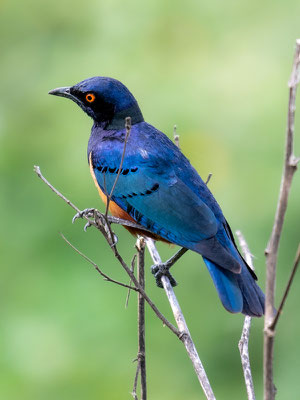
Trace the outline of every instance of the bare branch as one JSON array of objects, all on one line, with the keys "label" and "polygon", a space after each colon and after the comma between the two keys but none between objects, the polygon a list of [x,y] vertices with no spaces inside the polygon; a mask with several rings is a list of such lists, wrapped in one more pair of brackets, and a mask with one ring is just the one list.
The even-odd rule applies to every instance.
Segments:
[{"label": "bare branch", "polygon": [[288,282],[278,309],[276,314],[272,323],[269,327],[270,330],[275,331],[276,326],[283,309],[286,299],[289,293],[290,288],[295,276],[300,260],[300,243],[298,246],[294,263]]},{"label": "bare branch", "polygon": [[[138,282],[133,273],[127,265],[119,253],[116,247],[116,244],[111,237],[109,233],[109,229],[108,225],[110,219],[117,223],[123,224],[123,220],[117,218],[109,217],[106,220],[104,215],[99,212],[96,212],[94,221],[89,218],[83,213],[83,216],[91,225],[96,227],[103,235],[106,240],[110,246],[115,256],[132,281],[135,286],[144,297],[146,301],[155,313],[160,320],[177,336],[181,335],[178,330],[175,326],[168,321],[158,309],[145,292],[140,286]],[[48,187],[61,198],[69,205],[75,210],[79,213],[81,212],[79,208],[72,203],[64,196],[48,181],[44,177],[41,173],[39,166],[35,166],[34,170],[37,174]]]},{"label": "bare branch", "polygon": [[[238,346],[240,353],[246,388],[247,392],[248,400],[255,400],[255,396],[254,387],[251,369],[249,353],[249,341],[251,322],[251,316],[246,316],[244,320],[243,328],[242,333]],[[243,255],[248,265],[249,265],[253,271],[254,269],[252,258],[248,245],[244,237],[240,231],[236,231],[236,232]]]},{"label": "bare branch", "polygon": [[273,361],[274,339],[275,334],[274,330],[270,329],[274,316],[274,307],[275,289],[276,273],[277,257],[280,239],[282,231],[289,194],[293,177],[297,167],[297,159],[293,153],[294,132],[295,110],[296,93],[299,82],[300,60],[300,38],[296,42],[296,47],[294,61],[290,80],[289,81],[289,99],[287,125],[286,137],[285,158],[278,203],[273,227],[270,239],[267,247],[265,251],[266,257],[266,292],[265,313],[264,336],[264,400],[273,400],[275,397],[275,387],[273,381]]},{"label": "bare branch", "polygon": [[136,389],[137,391],[138,378],[140,370],[140,365],[137,359],[133,361],[137,361],[137,366],[134,382],[133,389],[131,395],[133,396],[134,400],[138,400],[137,394]]},{"label": "bare branch", "polygon": [[[181,309],[174,292],[169,280],[166,276],[162,276],[161,280],[165,291],[172,309],[173,313],[175,319],[180,333],[179,338],[183,343],[192,362],[195,371],[202,388],[207,399],[214,400],[215,398],[214,394],[211,387],[207,376],[198,354],[195,346],[193,342]],[[162,264],[160,256],[156,248],[153,240],[149,238],[145,238],[147,246],[154,263],[157,264]]]}]

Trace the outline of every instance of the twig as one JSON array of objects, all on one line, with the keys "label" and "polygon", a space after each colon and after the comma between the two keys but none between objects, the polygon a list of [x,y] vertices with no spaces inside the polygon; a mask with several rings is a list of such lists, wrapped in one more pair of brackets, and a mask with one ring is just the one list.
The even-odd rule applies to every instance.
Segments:
[{"label": "twig", "polygon": [[[174,292],[169,280],[166,276],[162,276],[161,280],[168,299],[173,312],[174,317],[176,321],[180,334],[179,338],[183,343],[192,362],[195,371],[202,388],[207,399],[214,400],[215,398],[214,394],[211,387],[207,376],[198,354],[193,342],[181,309]],[[153,240],[149,238],[146,238],[146,243],[151,256],[155,264],[162,264],[160,256],[156,248]]]},{"label": "twig", "polygon": [[66,243],[81,256],[87,261],[94,266],[94,267],[99,274],[107,281],[129,289],[130,290],[138,291],[138,289],[137,288],[123,283],[115,280],[111,278],[100,269],[96,263],[95,263],[88,257],[74,246],[61,232],[60,234],[61,236]]},{"label": "twig", "polygon": [[289,83],[289,99],[287,125],[285,155],[285,159],[279,197],[274,223],[270,239],[267,247],[265,251],[266,257],[266,292],[265,313],[264,336],[264,400],[274,400],[276,390],[273,381],[273,359],[275,331],[270,329],[274,316],[274,307],[275,289],[276,273],[277,257],[280,239],[282,231],[287,204],[293,176],[296,170],[299,159],[294,156],[293,151],[294,130],[295,110],[296,93],[299,80],[300,58],[300,38],[296,42],[296,47],[295,54],[291,76]]},{"label": "twig", "polygon": [[[138,292],[138,358],[138,364],[140,368],[141,386],[141,400],[146,400],[147,398],[146,366],[145,343],[145,300],[143,296]],[[145,278],[144,274],[145,260],[145,242],[143,238],[139,238],[137,242],[138,256],[138,280],[141,287],[145,290]]]},{"label": "twig", "polygon": [[174,125],[173,132],[173,136],[175,144],[178,148],[180,148],[179,141],[179,135],[177,133],[177,127],[178,126]]},{"label": "twig", "polygon": [[[108,224],[106,220],[104,215],[100,213],[95,213],[95,221],[91,220],[84,214],[83,217],[90,222],[92,226],[96,227],[103,235],[106,240],[110,246],[112,250],[114,255],[121,265],[131,279],[134,285],[144,297],[146,301],[160,320],[162,321],[164,325],[168,327],[175,335],[179,337],[180,333],[176,327],[168,321],[155,305],[145,292],[140,286],[136,278],[119,253],[115,244],[109,235],[109,230],[107,226]],[[34,170],[37,174],[48,187],[61,198],[69,205],[75,210],[80,213],[79,208],[72,203],[55,188],[42,174],[39,167],[35,165]],[[111,219],[108,217],[108,221]]]},{"label": "twig", "polygon": [[137,391],[138,378],[140,370],[140,365],[138,361],[138,359],[137,359],[133,361],[137,361],[137,365],[135,377],[134,382],[133,389],[131,393],[134,399],[134,400],[138,400],[137,394],[136,390]]},{"label": "twig", "polygon": [[207,186],[212,176],[212,173],[209,173],[206,181],[205,183]]},{"label": "twig", "polygon": [[289,293],[290,288],[295,276],[300,260],[300,243],[298,246],[294,263],[288,282],[281,301],[276,314],[273,321],[269,327],[269,329],[275,331],[276,326],[283,309],[286,299]]},{"label": "twig", "polygon": [[125,156],[126,147],[127,145],[127,141],[128,141],[131,129],[131,117],[126,117],[125,120],[125,126],[126,132],[124,142],[123,152],[122,153],[121,160],[115,180],[109,196],[107,196],[106,208],[105,217],[107,218],[109,208],[109,204],[110,202],[121,172]]},{"label": "twig", "polygon": [[[250,362],[249,351],[249,341],[251,322],[251,316],[245,316],[241,337],[238,346],[240,353],[245,383],[247,392],[248,400],[255,400],[255,395],[252,375]],[[242,252],[247,263],[253,271],[254,269],[251,253],[244,237],[240,231],[236,231],[236,235],[237,235]]]}]

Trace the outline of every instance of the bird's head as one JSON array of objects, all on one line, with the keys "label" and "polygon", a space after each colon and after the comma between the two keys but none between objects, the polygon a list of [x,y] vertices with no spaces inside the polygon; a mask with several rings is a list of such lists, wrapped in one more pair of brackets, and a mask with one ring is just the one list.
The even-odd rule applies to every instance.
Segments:
[{"label": "bird's head", "polygon": [[71,87],[63,87],[51,90],[49,94],[68,98],[72,100],[76,103],[93,119],[95,123],[100,125],[107,129],[120,129],[124,128],[124,121],[126,117],[131,117],[131,124],[142,122],[144,120],[141,112],[136,100],[129,90],[119,81],[115,79],[106,77],[94,77],[85,80]]}]

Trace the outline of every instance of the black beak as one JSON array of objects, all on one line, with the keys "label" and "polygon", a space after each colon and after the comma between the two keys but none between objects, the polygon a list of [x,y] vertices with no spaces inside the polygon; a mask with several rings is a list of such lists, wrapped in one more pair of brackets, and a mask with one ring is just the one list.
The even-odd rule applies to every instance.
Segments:
[{"label": "black beak", "polygon": [[49,91],[48,93],[52,95],[63,97],[69,98],[74,100],[74,96],[70,93],[70,87],[60,87],[62,88],[57,88]]}]

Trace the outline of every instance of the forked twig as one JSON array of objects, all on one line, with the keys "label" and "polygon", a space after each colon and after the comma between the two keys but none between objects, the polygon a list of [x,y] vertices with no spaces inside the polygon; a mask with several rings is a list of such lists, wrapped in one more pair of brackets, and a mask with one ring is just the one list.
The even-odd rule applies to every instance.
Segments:
[{"label": "forked twig", "polygon": [[[172,309],[173,313],[175,319],[180,333],[179,338],[183,343],[185,347],[193,366],[201,386],[207,399],[210,400],[215,400],[215,397],[207,376],[196,349],[187,326],[186,322],[168,277],[162,276],[161,280],[165,291]],[[145,238],[148,249],[153,261],[157,265],[161,265],[162,263],[160,256],[156,248],[153,240],[149,238]]]}]

